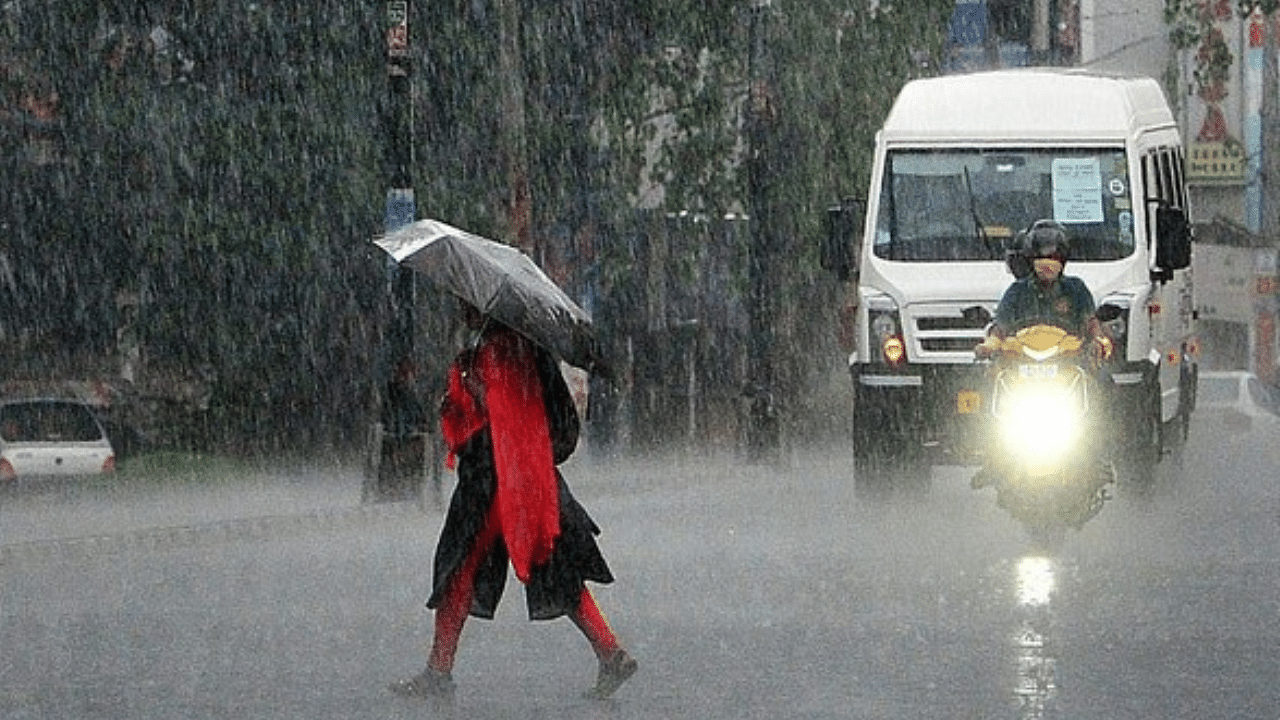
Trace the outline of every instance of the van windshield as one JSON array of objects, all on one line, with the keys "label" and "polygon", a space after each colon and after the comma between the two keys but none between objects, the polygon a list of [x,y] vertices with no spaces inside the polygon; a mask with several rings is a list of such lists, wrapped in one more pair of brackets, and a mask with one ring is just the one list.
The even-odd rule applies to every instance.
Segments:
[{"label": "van windshield", "polygon": [[876,224],[874,252],[877,257],[892,260],[925,262],[1001,260],[1019,231],[1039,219],[1053,219],[1064,224],[1070,237],[1072,260],[1117,260],[1133,254],[1135,246],[1132,203],[1127,162],[1123,148],[1096,148],[1038,149],[962,149],[893,151],[887,156]]}]

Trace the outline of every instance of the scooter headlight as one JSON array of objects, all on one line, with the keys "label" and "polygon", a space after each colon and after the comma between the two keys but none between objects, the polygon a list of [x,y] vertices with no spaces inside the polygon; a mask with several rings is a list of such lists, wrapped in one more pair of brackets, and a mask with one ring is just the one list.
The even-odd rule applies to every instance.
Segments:
[{"label": "scooter headlight", "polygon": [[1071,387],[1056,384],[1034,383],[1017,388],[1002,398],[999,414],[999,432],[1006,449],[1026,461],[1035,464],[1051,462],[1060,459],[1078,445],[1084,432],[1083,409],[1078,393]]}]

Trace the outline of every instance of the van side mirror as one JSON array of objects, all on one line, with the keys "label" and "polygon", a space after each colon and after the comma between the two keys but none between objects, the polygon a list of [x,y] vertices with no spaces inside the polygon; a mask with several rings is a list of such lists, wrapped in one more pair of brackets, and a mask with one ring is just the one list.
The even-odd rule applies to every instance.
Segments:
[{"label": "van side mirror", "polygon": [[1096,309],[1095,315],[1099,321],[1104,323],[1111,322],[1120,318],[1125,315],[1126,309],[1114,303],[1105,303]]},{"label": "van side mirror", "polygon": [[1174,271],[1184,269],[1191,265],[1192,247],[1192,238],[1191,225],[1184,210],[1167,206],[1159,206],[1156,211],[1156,232],[1155,279],[1162,281],[1171,280]]},{"label": "van side mirror", "polygon": [[822,268],[832,271],[839,281],[846,281],[857,274],[857,249],[860,244],[864,210],[862,201],[848,198],[839,205],[829,207],[827,211],[827,232],[820,249],[820,264]]}]

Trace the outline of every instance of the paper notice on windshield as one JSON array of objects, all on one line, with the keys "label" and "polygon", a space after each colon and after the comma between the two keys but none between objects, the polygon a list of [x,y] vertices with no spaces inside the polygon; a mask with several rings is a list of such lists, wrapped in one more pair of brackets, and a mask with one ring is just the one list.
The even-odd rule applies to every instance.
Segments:
[{"label": "paper notice on windshield", "polygon": [[1098,158],[1057,158],[1052,163],[1054,219],[1062,223],[1096,223],[1103,221],[1102,182]]}]

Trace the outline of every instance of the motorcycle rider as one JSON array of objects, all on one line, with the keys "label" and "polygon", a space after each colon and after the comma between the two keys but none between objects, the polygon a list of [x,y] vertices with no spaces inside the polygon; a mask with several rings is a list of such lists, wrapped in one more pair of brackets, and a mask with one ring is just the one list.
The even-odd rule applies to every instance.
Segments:
[{"label": "motorcycle rider", "polygon": [[[977,358],[987,358],[994,354],[1001,339],[1030,324],[1041,322],[1059,327],[1071,334],[1090,340],[1092,357],[1097,361],[1110,355],[1110,341],[1103,332],[1100,323],[1094,314],[1096,309],[1093,297],[1086,284],[1078,277],[1062,274],[1070,253],[1070,245],[1064,226],[1053,220],[1043,219],[1035,222],[1025,232],[1022,250],[1032,272],[1015,280],[1005,292],[996,310],[995,321],[983,343],[974,348]],[[1012,259],[1009,266],[1014,267],[1015,263]]]},{"label": "motorcycle rider", "polygon": [[[1089,355],[1095,364],[1111,356],[1112,344],[1095,315],[1096,307],[1092,293],[1079,277],[1062,274],[1071,251],[1065,227],[1053,220],[1043,219],[1035,222],[1020,235],[1021,245],[1007,261],[1010,268],[1018,277],[1007,289],[997,307],[995,318],[983,342],[975,347],[975,358],[986,359],[996,354],[1002,339],[1031,324],[1043,323],[1059,327],[1071,334],[1089,340]],[[996,482],[996,470],[985,464],[973,477],[970,484],[976,489]],[[1030,273],[1019,273],[1016,269],[1029,266]]]}]

